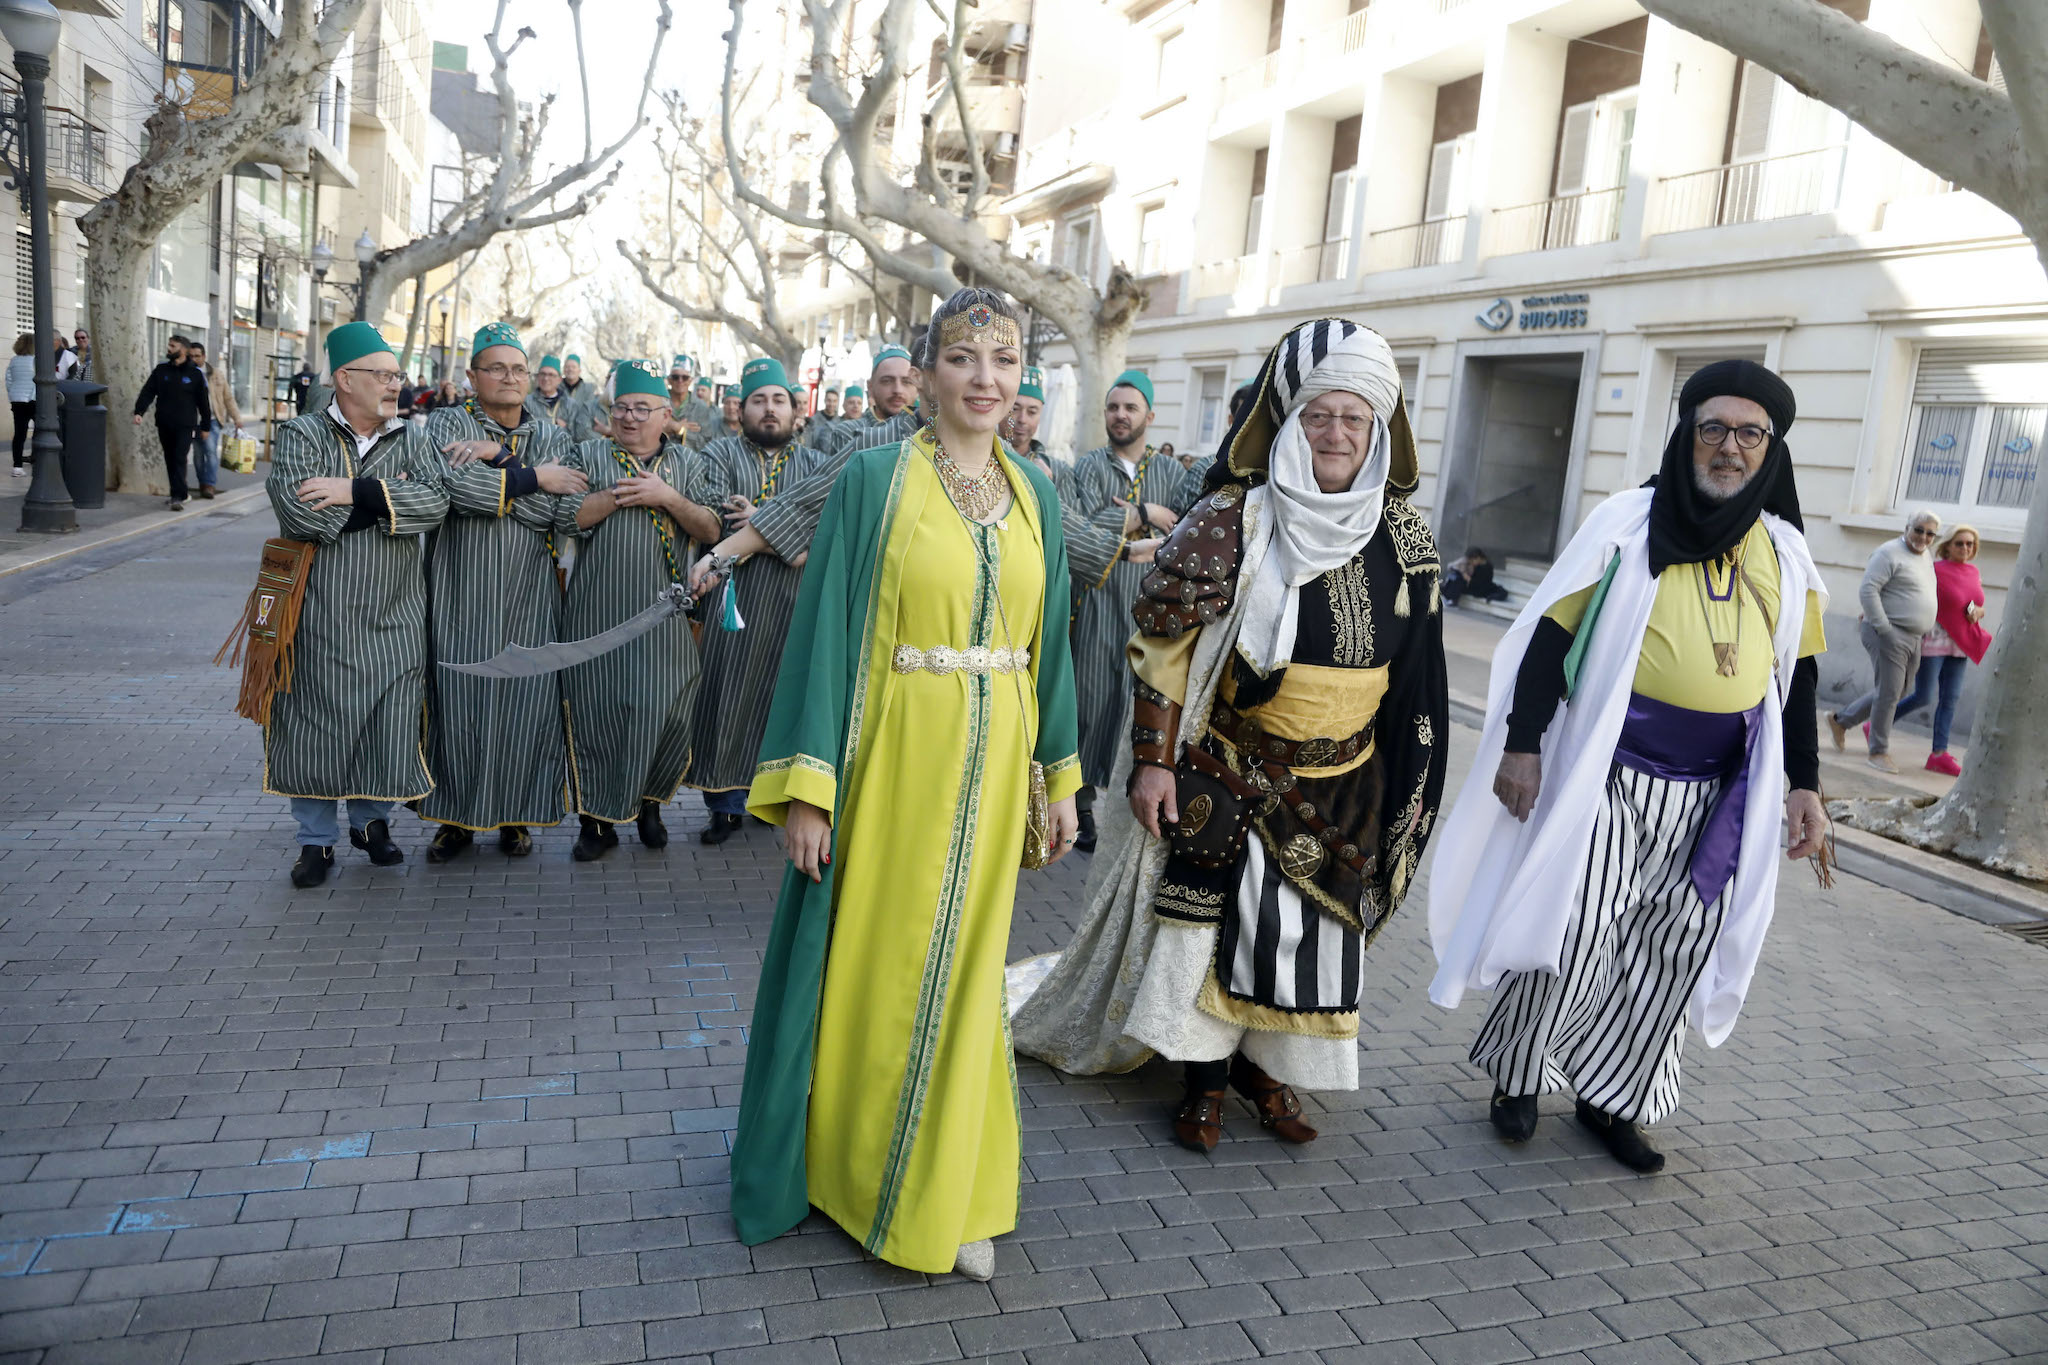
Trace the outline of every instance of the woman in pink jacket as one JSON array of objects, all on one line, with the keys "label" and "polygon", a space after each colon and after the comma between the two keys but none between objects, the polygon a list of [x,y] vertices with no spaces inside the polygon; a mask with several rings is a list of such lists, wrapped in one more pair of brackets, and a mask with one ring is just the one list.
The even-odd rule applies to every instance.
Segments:
[{"label": "woman in pink jacket", "polygon": [[1925,768],[1953,777],[1960,774],[1960,764],[1948,752],[1950,731],[1968,663],[1981,663],[1992,639],[1981,623],[1985,613],[1985,594],[1974,562],[1980,543],[1976,528],[1959,523],[1935,547],[1937,624],[1924,635],[1914,690],[1897,704],[1896,718],[1930,702],[1934,703],[1933,748]]}]

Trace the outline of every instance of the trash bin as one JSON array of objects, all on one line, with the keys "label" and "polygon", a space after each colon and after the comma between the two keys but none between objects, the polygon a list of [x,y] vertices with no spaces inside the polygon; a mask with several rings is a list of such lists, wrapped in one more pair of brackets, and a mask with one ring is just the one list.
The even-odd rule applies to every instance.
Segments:
[{"label": "trash bin", "polygon": [[104,508],[106,497],[107,432],[108,411],[102,400],[108,386],[96,382],[68,380],[55,383],[61,400],[59,429],[62,441],[62,472],[73,506],[82,509]]}]

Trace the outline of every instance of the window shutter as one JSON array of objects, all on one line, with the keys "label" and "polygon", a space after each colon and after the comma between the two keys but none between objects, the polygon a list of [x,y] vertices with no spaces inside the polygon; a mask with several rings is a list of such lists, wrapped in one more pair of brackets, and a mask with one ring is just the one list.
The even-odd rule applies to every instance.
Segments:
[{"label": "window shutter", "polygon": [[1327,242],[1335,242],[1347,239],[1350,219],[1350,189],[1352,173],[1348,169],[1331,176],[1326,209],[1326,219],[1323,240]]},{"label": "window shutter", "polygon": [[1589,102],[1568,109],[1564,112],[1557,161],[1554,193],[1558,195],[1575,194],[1587,188],[1587,172],[1595,105]]},{"label": "window shutter", "polygon": [[1744,61],[1741,72],[1736,120],[1730,158],[1736,161],[1759,158],[1767,155],[1773,103],[1778,95],[1779,79],[1766,68]]},{"label": "window shutter", "polygon": [[1412,424],[1416,415],[1418,399],[1417,387],[1419,382],[1419,357],[1397,358],[1396,364],[1404,404]]},{"label": "window shutter", "polygon": [[1912,401],[1917,404],[2048,404],[2048,344],[2013,343],[2009,344],[1930,349],[1920,354]]},{"label": "window shutter", "polygon": [[1457,139],[1439,143],[1432,149],[1424,212],[1425,221],[1451,217],[1453,183],[1456,177],[1460,146]]}]

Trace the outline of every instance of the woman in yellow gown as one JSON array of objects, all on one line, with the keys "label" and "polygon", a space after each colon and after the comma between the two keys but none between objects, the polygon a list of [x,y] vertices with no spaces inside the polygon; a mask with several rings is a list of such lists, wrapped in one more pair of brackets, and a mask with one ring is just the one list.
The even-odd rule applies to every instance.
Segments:
[{"label": "woman in yellow gown", "polygon": [[790,1229],[816,1205],[877,1256],[915,1270],[991,1274],[992,1238],[1016,1226],[1020,1162],[1018,1105],[1002,982],[1034,760],[1044,765],[1055,855],[1072,847],[1078,782],[1072,671],[1067,642],[1067,569],[1056,496],[1042,472],[1005,454],[994,433],[1013,400],[1023,366],[1016,319],[1005,300],[985,290],[961,290],[935,312],[925,345],[923,384],[935,421],[908,441],[855,454],[834,486],[810,552],[748,808],[786,828],[790,858],[756,1000],[733,1164],[733,1211],[742,1239],[752,1245]]}]

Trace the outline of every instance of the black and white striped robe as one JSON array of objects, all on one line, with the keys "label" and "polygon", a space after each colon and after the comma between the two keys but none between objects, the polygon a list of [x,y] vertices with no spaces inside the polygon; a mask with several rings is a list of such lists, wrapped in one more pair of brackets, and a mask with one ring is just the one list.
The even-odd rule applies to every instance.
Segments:
[{"label": "black and white striped robe", "polygon": [[[1164,505],[1180,516],[1201,493],[1201,482],[1173,460],[1146,448],[1136,477],[1126,473],[1105,445],[1078,457],[1065,481],[1058,483],[1075,597],[1072,638],[1079,716],[1079,753],[1084,783],[1094,788],[1107,785],[1120,754],[1128,747],[1131,678],[1124,651],[1132,632],[1132,609],[1149,566],[1123,560],[1125,513],[1113,500]],[[1138,539],[1161,534],[1140,529]]]},{"label": "black and white striped robe", "polygon": [[[573,797],[578,814],[616,823],[637,818],[643,800],[668,801],[679,787],[690,752],[690,716],[700,670],[698,652],[685,619],[677,616],[625,645],[561,673],[569,730]],[[643,507],[621,507],[579,536],[577,562],[569,581],[562,622],[563,639],[582,639],[623,623],[649,606],[664,587],[688,577],[687,541],[670,517]],[[599,438],[576,447],[576,463],[588,476],[591,493],[611,488],[633,472],[618,459],[614,443]],[[694,452],[669,439],[657,454],[640,463],[679,490],[687,487]]]},{"label": "black and white striped robe", "polygon": [[[752,782],[785,639],[792,619],[801,570],[774,555],[756,555],[737,567],[729,590],[736,592],[743,630],[723,629],[723,597],[711,601],[701,641],[701,677],[694,705],[691,758],[684,784],[711,792],[747,788]],[[763,451],[744,438],[725,437],[711,443],[693,461],[686,497],[722,518],[725,499],[744,496],[759,507],[771,506],[779,495],[827,467],[831,457],[792,442],[771,486],[766,479],[780,452]]]},{"label": "black and white striped robe", "polygon": [[[513,497],[511,482],[516,469],[574,462],[566,432],[526,410],[513,431],[466,406],[435,409],[426,420],[427,443],[438,456],[453,441],[493,441],[514,451],[506,468],[478,461],[452,468],[443,457],[442,484],[449,497],[449,516],[427,541],[432,655],[437,662],[468,663],[492,657],[511,644],[538,646],[559,638],[562,596],[556,572],[557,553],[572,539],[581,498],[535,492]],[[428,820],[480,831],[511,825],[544,826],[561,822],[566,796],[566,755],[559,675],[496,680],[435,668],[428,682],[430,753],[437,784],[419,812]]]},{"label": "black and white striped robe", "polygon": [[923,423],[913,409],[907,409],[891,418],[871,422],[869,413],[851,422],[842,419],[827,442],[816,447],[826,457],[809,476],[788,486],[787,490],[758,512],[751,525],[786,562],[807,551],[833,483],[856,452],[880,446],[895,446],[915,433]]},{"label": "black and white striped robe", "polygon": [[[360,457],[352,434],[326,410],[299,415],[279,428],[266,487],[283,536],[317,544],[294,644],[290,690],[276,692],[264,733],[264,791],[290,797],[401,801],[423,796],[434,786],[424,750],[424,689],[428,650],[427,603],[421,536],[440,524],[448,506],[439,462],[420,431],[401,421],[385,432]],[[301,481],[315,476],[375,480],[383,490],[387,510],[372,524],[346,531],[356,509],[347,505],[313,509],[295,495]]]}]

